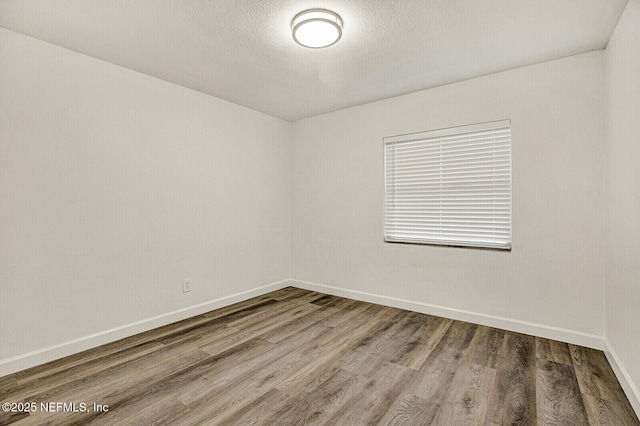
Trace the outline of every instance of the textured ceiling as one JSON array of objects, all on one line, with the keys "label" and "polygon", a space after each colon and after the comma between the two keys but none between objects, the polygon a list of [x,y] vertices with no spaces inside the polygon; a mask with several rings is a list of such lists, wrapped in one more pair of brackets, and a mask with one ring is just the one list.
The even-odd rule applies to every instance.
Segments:
[{"label": "textured ceiling", "polygon": [[[605,48],[628,0],[227,0],[0,0],[0,26],[106,61],[193,89],[291,121],[331,111],[526,65]],[[290,31],[290,21],[299,11],[314,7],[329,8],[342,16],[344,22],[343,37],[335,46],[317,50],[306,49],[293,42]]]}]

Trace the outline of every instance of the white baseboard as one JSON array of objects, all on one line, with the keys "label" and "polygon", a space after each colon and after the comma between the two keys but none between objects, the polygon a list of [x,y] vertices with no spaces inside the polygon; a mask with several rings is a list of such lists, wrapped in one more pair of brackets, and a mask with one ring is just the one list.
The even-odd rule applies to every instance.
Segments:
[{"label": "white baseboard", "polygon": [[611,346],[610,342],[605,337],[604,342],[605,346],[604,351],[605,355],[611,366],[617,378],[636,414],[640,419],[640,392],[623,365],[616,353]]},{"label": "white baseboard", "polygon": [[545,338],[564,342],[600,350],[604,350],[604,337],[600,336],[566,329],[501,317],[455,309],[381,295],[363,292],[298,280],[292,280],[291,285],[300,288],[382,305],[463,321]]},{"label": "white baseboard", "polygon": [[253,289],[206,302],[153,317],[94,334],[82,337],[6,359],[0,360],[0,377],[64,357],[111,342],[179,321],[255,297],[292,285],[291,280],[284,280]]}]

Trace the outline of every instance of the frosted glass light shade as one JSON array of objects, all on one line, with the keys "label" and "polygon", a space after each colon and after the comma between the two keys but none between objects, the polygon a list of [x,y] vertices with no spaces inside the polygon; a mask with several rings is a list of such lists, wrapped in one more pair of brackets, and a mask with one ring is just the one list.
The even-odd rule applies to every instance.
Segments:
[{"label": "frosted glass light shade", "polygon": [[331,11],[323,9],[312,9],[301,12],[294,17],[291,24],[292,28],[292,36],[297,43],[303,46],[311,48],[320,48],[329,46],[336,43],[341,37],[343,24],[340,16]]}]

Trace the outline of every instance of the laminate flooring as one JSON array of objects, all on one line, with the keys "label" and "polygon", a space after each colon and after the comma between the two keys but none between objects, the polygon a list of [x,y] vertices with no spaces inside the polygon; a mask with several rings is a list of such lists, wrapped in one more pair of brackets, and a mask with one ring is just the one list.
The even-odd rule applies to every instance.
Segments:
[{"label": "laminate flooring", "polygon": [[501,330],[289,287],[284,289],[4,377],[0,378],[0,402],[26,403],[31,412],[0,412],[0,424],[25,425],[138,425],[157,424],[180,425],[430,425],[640,425],[602,351]]}]

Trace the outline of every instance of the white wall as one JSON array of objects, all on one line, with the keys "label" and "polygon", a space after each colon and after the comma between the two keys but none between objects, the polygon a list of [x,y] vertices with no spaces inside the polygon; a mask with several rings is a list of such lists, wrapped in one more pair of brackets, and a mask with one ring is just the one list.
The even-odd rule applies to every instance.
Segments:
[{"label": "white wall", "polygon": [[[275,283],[276,287],[290,276],[290,216],[291,128],[284,121],[5,30],[0,28],[0,249],[0,374],[78,350],[110,339],[216,307],[215,301],[230,302],[230,296]],[[192,278],[192,292],[182,295],[181,278]]]},{"label": "white wall", "polygon": [[607,207],[606,211],[608,246],[606,262],[606,336],[611,350],[628,382],[627,393],[633,392],[636,411],[640,413],[640,328],[640,89],[640,0],[630,0],[607,47],[606,54],[607,179],[608,189]]},{"label": "white wall", "polygon": [[[410,308],[599,347],[604,333],[604,255],[602,243],[603,213],[603,52],[593,52],[373,103],[295,122],[293,137],[293,182],[292,277],[301,286]],[[458,248],[389,244],[383,243],[383,137],[388,136],[501,119],[512,119],[513,227],[513,249],[511,253]]]}]

